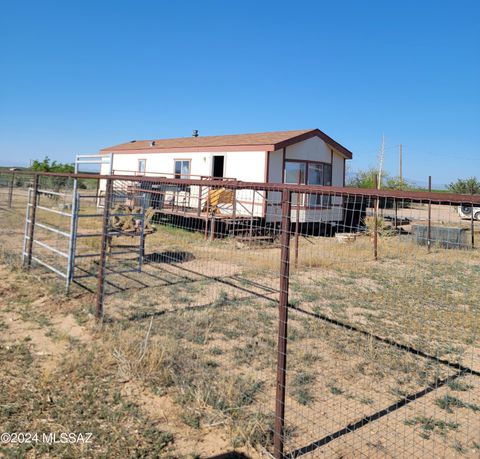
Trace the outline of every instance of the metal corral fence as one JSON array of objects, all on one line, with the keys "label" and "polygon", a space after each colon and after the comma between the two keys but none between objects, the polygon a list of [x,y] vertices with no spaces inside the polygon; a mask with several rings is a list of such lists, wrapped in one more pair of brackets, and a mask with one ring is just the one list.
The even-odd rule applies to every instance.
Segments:
[{"label": "metal corral fence", "polygon": [[[68,287],[96,292],[96,317],[137,322],[146,319],[159,347],[169,340],[175,345],[175,377],[162,389],[175,391],[187,425],[199,428],[227,424],[235,444],[248,443],[275,457],[477,457],[480,453],[480,321],[479,314],[480,258],[476,245],[480,228],[480,197],[454,194],[253,183],[205,178],[193,180],[129,175],[14,174],[0,173],[1,244],[4,254],[19,253],[28,267],[39,263],[66,278]],[[83,183],[72,197],[74,179]]]}]

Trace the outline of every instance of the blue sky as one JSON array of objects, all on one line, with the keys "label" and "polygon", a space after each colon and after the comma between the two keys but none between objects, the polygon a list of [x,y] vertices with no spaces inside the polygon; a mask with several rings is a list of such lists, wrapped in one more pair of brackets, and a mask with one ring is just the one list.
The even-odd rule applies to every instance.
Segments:
[{"label": "blue sky", "polygon": [[404,176],[423,181],[431,174],[435,184],[480,173],[480,1],[368,1],[208,1],[7,1],[0,3],[0,51],[2,58],[0,77],[0,164],[20,165],[48,154],[53,160],[70,161],[75,153],[96,153],[100,148],[133,139],[188,136],[194,128],[204,135],[310,128],[320,128],[355,153],[350,167],[355,170],[375,164],[383,132],[386,144],[386,169],[397,173],[398,144],[404,143]]}]

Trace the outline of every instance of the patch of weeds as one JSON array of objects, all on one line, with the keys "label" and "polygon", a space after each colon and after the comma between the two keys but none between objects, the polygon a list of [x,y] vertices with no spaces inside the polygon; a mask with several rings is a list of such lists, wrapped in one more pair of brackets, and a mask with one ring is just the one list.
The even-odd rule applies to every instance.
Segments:
[{"label": "patch of weeds", "polygon": [[453,442],[452,446],[455,451],[460,454],[465,454],[467,451],[467,449],[462,445],[460,441],[457,440]]},{"label": "patch of weeds", "polygon": [[176,305],[180,304],[181,305],[186,305],[190,304],[192,298],[182,285],[176,285],[168,289],[168,294],[171,304]]},{"label": "patch of weeds", "polygon": [[182,386],[182,390],[178,400],[183,407],[188,410],[195,410],[202,417],[207,415],[209,411],[204,408],[208,406],[216,410],[224,415],[228,418],[233,417],[237,417],[244,407],[251,405],[259,392],[264,387],[263,382],[256,380],[251,377],[241,376],[223,376],[213,370],[205,371],[200,367],[191,369],[188,376],[191,379],[187,380],[182,375],[178,375],[182,380],[176,383]]},{"label": "patch of weeds", "polygon": [[296,327],[290,326],[288,332],[288,340],[293,341],[298,341],[304,338],[304,333],[301,331]]},{"label": "patch of weeds", "polygon": [[465,350],[464,348],[460,346],[456,346],[452,345],[448,344],[450,345],[446,345],[442,352],[445,354],[462,355],[463,354]]},{"label": "patch of weeds", "polygon": [[259,445],[266,447],[273,445],[273,439],[275,422],[275,418],[273,414],[265,414],[257,411],[252,413],[247,413],[235,423],[233,430],[233,446],[236,448],[241,447],[247,444],[255,447]]},{"label": "patch of weeds", "polygon": [[317,301],[319,297],[319,294],[316,292],[310,291],[306,290],[308,291],[303,291],[301,295],[301,299],[303,302],[310,303]]},{"label": "patch of weeds", "polygon": [[414,418],[404,421],[405,424],[409,426],[420,426],[423,431],[419,435],[426,439],[430,438],[431,433],[438,432],[440,435],[445,436],[449,430],[457,430],[460,424],[453,422],[447,422],[443,420],[438,420],[431,417],[427,417],[419,416]]},{"label": "patch of weeds", "polygon": [[[266,413],[258,411],[251,412],[249,411],[244,411],[241,416],[232,423],[231,428],[233,439],[232,446],[236,448],[248,445],[255,447],[261,446],[269,450],[273,445],[273,441],[275,422],[275,417],[273,413]],[[284,439],[286,443],[295,433],[295,428],[287,422],[284,428]]]},{"label": "patch of weeds", "polygon": [[90,307],[85,307],[79,308],[74,310],[73,315],[78,325],[84,325],[89,322],[89,317],[94,309],[93,305],[90,305]]},{"label": "patch of weeds", "polygon": [[403,398],[407,396],[408,394],[408,392],[403,389],[399,387],[393,387],[389,389],[389,392],[396,397],[400,397]]},{"label": "patch of weeds", "polygon": [[200,427],[201,416],[197,413],[191,410],[186,410],[181,413],[180,417],[181,419],[186,425],[191,427],[195,429],[199,429]]},{"label": "patch of weeds", "polygon": [[367,405],[372,405],[374,402],[374,400],[368,397],[362,397],[359,399],[360,403]]},{"label": "patch of weeds", "polygon": [[299,306],[300,304],[300,300],[297,298],[290,298],[289,301],[289,307],[294,307],[294,308]]},{"label": "patch of weeds", "polygon": [[344,389],[343,389],[337,385],[336,386],[336,382],[331,382],[327,384],[327,387],[332,394],[335,395],[341,395],[345,393]]},{"label": "patch of weeds", "polygon": [[213,301],[213,306],[218,307],[224,306],[228,304],[229,300],[228,293],[223,290],[221,290],[218,294],[218,295],[214,302]]},{"label": "patch of weeds", "polygon": [[272,324],[272,314],[264,311],[259,311],[257,315],[258,320],[266,326],[268,326]]},{"label": "patch of weeds", "polygon": [[210,353],[213,355],[219,355],[223,354],[223,350],[221,348],[217,346],[213,346],[210,350]]},{"label": "patch of weeds", "polygon": [[49,337],[50,338],[55,341],[59,340],[60,338],[60,336],[58,332],[55,328],[51,327],[50,326],[46,332],[45,331],[45,336]]},{"label": "patch of weeds", "polygon": [[311,352],[305,351],[300,357],[304,365],[310,365],[320,360],[320,356],[317,354]]},{"label": "patch of weeds", "polygon": [[448,385],[449,388],[454,391],[463,391],[461,392],[467,391],[475,387],[471,385],[463,382],[460,380],[456,379],[454,380],[449,382]]},{"label": "patch of weeds", "polygon": [[209,315],[203,315],[195,318],[185,330],[183,335],[185,339],[196,344],[206,344],[210,337],[210,333],[214,326],[214,318]]},{"label": "patch of weeds", "polygon": [[235,362],[239,365],[246,365],[251,363],[254,358],[257,354],[258,350],[258,346],[256,344],[249,342],[245,346],[241,347],[236,347],[233,349],[234,353],[234,358]]},{"label": "patch of weeds", "polygon": [[475,343],[476,337],[475,333],[465,338],[465,342],[467,345],[471,345]]},{"label": "patch of weeds", "polygon": [[219,366],[218,362],[215,361],[210,359],[205,361],[205,366],[208,368],[217,368]]},{"label": "patch of weeds", "polygon": [[242,335],[241,331],[239,329],[231,328],[225,328],[222,332],[225,338],[229,339],[230,340],[238,338]]},{"label": "patch of weeds", "polygon": [[311,373],[304,372],[300,372],[296,374],[292,381],[292,388],[291,395],[296,401],[302,405],[309,405],[314,399],[311,386],[315,381],[315,375]]},{"label": "patch of weeds", "polygon": [[441,398],[437,398],[435,402],[440,408],[445,410],[449,413],[453,413],[452,408],[468,408],[475,412],[480,411],[480,406],[470,403],[466,403],[457,397],[447,394]]}]

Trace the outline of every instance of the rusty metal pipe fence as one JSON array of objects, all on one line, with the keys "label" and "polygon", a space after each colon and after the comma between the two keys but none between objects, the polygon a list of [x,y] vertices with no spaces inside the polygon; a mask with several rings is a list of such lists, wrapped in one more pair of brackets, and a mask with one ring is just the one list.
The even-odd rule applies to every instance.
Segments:
[{"label": "rusty metal pipe fence", "polygon": [[[229,377],[230,389],[211,390],[202,399],[207,415],[199,408],[187,418],[194,417],[196,425],[229,425],[233,436],[273,457],[477,457],[480,452],[480,321],[479,313],[480,257],[474,240],[480,229],[480,197],[442,193],[322,187],[308,185],[247,183],[234,180],[180,179],[130,175],[52,174],[29,174],[0,172],[0,242],[10,258],[20,245],[19,235],[27,234],[24,252],[27,267],[41,259],[55,267],[55,252],[45,252],[45,245],[61,253],[62,239],[34,224],[45,220],[45,205],[38,206],[38,190],[54,189],[56,193],[86,195],[86,204],[79,207],[71,266],[74,288],[96,293],[96,317],[131,321],[154,320],[159,334],[171,336],[187,356],[193,350],[207,356],[208,376]],[[178,385],[184,399],[194,392],[198,400],[205,387],[186,378]],[[72,224],[55,215],[47,225],[67,234]],[[241,387],[243,392],[227,403],[225,394]],[[50,195],[51,206],[59,205],[55,195]],[[83,182],[74,194],[74,181]],[[186,326],[195,322],[195,332]]]}]

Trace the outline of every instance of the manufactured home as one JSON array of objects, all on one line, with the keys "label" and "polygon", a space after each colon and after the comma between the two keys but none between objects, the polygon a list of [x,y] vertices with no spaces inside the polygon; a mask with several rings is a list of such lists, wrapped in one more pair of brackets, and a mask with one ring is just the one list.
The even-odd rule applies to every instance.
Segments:
[{"label": "manufactured home", "polygon": [[[136,140],[102,149],[99,153],[111,156],[110,172],[120,175],[138,175],[141,187],[141,176],[210,180],[214,178],[225,181],[236,180],[245,182],[306,184],[341,187],[345,185],[346,161],[352,158],[352,152],[318,129],[215,136],[199,136],[197,130],[192,137],[148,140]],[[225,193],[223,197],[217,194],[217,205],[215,209],[218,218],[251,217],[262,219],[267,223],[277,221],[280,210],[278,205],[280,193],[239,189],[238,193]],[[200,217],[213,207],[207,208],[207,201],[211,202],[215,197],[202,192],[202,187],[170,187],[163,194],[162,199],[156,199],[153,205],[159,213],[180,213]],[[298,220],[303,223],[314,222],[334,223],[342,220],[342,198],[316,195],[305,195],[297,198],[292,208],[292,219],[298,211]],[[109,171],[101,169],[104,174]]]}]

